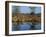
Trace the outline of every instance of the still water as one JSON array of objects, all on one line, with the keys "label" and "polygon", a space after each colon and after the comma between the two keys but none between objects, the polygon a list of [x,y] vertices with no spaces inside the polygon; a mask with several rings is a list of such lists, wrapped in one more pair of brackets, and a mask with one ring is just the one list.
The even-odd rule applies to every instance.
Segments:
[{"label": "still water", "polygon": [[17,23],[13,23],[12,26],[12,31],[18,31],[21,30],[19,31],[24,30],[40,30],[41,28],[41,24],[40,23],[36,23],[28,22],[21,22]]}]

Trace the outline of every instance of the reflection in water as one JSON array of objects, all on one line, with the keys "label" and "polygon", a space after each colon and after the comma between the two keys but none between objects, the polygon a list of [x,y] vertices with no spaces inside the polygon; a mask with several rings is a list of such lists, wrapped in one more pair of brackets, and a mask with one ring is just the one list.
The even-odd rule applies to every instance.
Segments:
[{"label": "reflection in water", "polygon": [[24,30],[40,30],[41,28],[41,24],[40,23],[36,23],[28,22],[15,22],[17,23],[13,23],[12,27],[12,31]]}]

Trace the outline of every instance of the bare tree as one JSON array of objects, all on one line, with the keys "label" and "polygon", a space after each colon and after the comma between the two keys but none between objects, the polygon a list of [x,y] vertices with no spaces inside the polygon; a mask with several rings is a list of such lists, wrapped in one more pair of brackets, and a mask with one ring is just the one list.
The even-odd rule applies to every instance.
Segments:
[{"label": "bare tree", "polygon": [[[32,18],[35,14],[35,8],[37,7],[29,7],[31,11],[30,10],[31,13],[29,14],[33,15]],[[32,30],[34,30],[35,29],[34,25],[35,25],[33,18],[32,21]]]}]

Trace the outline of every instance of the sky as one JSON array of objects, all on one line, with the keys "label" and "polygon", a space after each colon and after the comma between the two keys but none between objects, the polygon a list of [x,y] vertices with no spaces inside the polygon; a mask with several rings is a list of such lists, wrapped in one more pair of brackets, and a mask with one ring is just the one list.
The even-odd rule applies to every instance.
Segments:
[{"label": "sky", "polygon": [[[31,13],[32,12],[32,8],[31,10],[28,6],[20,6],[19,9],[20,13]],[[36,7],[34,12],[36,13],[40,13],[41,9],[41,7]],[[15,12],[16,8],[16,6],[12,6],[12,11]]]}]

